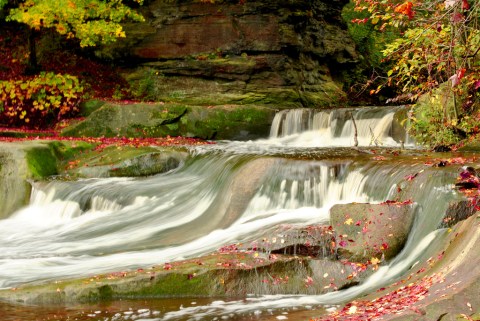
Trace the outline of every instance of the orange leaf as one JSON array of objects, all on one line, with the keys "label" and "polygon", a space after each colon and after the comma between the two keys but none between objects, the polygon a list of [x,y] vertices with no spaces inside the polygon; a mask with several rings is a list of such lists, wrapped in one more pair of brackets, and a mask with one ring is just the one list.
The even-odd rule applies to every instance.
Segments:
[{"label": "orange leaf", "polygon": [[396,7],[394,10],[396,13],[400,13],[408,16],[410,20],[411,19],[412,19],[415,13],[414,12],[412,9],[413,5],[413,3],[409,1],[406,2]]}]

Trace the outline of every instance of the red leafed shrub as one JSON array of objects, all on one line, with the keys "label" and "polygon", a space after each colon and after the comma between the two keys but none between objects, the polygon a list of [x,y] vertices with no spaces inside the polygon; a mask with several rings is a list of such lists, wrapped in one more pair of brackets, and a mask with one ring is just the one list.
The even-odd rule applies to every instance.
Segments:
[{"label": "red leafed shrub", "polygon": [[77,77],[69,75],[56,74],[51,72],[47,73],[43,72],[33,77],[15,80],[0,81],[0,124],[17,127],[40,128],[45,128],[53,125],[61,119],[73,116],[78,112],[78,106],[83,90]]}]

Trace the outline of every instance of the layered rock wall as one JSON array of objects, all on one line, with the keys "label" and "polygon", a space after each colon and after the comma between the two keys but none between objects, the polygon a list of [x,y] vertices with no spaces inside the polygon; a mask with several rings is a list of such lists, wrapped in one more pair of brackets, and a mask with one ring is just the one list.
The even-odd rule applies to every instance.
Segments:
[{"label": "layered rock wall", "polygon": [[338,106],[346,97],[336,77],[339,71],[349,67],[356,59],[354,44],[341,20],[340,11],[348,1],[325,1],[315,0],[293,1],[273,1],[263,0],[239,2],[231,0],[212,3],[201,3],[189,0],[175,1],[156,0],[149,3],[141,9],[146,19],[145,23],[126,25],[127,39],[97,52],[101,56],[124,60],[133,67],[124,74],[131,81],[138,92],[154,100],[191,102],[195,104],[213,105],[218,104],[264,104],[279,107],[307,107]]}]

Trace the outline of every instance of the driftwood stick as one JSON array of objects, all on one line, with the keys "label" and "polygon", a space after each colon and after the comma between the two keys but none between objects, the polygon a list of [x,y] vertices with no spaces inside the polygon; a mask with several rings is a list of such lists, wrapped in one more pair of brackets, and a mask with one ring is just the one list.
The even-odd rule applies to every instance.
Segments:
[{"label": "driftwood stick", "polygon": [[358,147],[358,131],[355,119],[354,118],[353,114],[350,110],[350,115],[353,123],[354,129],[354,146],[357,147]]}]

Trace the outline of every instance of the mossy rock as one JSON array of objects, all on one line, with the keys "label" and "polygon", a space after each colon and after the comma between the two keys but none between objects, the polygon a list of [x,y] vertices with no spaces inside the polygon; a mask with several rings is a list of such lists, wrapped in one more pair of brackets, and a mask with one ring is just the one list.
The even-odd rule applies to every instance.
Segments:
[{"label": "mossy rock", "polygon": [[[194,259],[176,262],[150,268],[99,275],[87,278],[66,280],[18,287],[15,291],[7,290],[0,290],[0,299],[11,302],[31,304],[59,304],[85,302],[97,302],[126,299],[190,297],[237,297],[249,294],[317,294],[330,292],[351,282],[347,275],[353,272],[354,268],[338,261],[318,260],[307,257],[277,255],[271,258],[261,254],[238,252],[240,253],[218,253]],[[363,278],[370,273],[358,273],[356,280]],[[329,273],[329,277],[325,277],[325,273]]]},{"label": "mossy rock", "polygon": [[225,105],[227,106],[217,106],[209,108],[197,107],[191,106],[189,112],[181,120],[179,126],[182,136],[196,137],[206,139],[212,139],[245,140],[268,137],[271,125],[276,111],[265,107],[251,106]]},{"label": "mossy rock", "polygon": [[70,176],[79,177],[95,178],[102,177],[132,177],[153,175],[166,172],[180,166],[188,156],[188,153],[176,149],[172,149],[153,147],[112,146],[111,146],[99,151],[97,150],[85,153],[75,159],[75,162],[65,164],[65,169],[63,173]]},{"label": "mossy rock", "polygon": [[40,180],[59,173],[59,167],[63,163],[74,157],[78,154],[84,151],[93,148],[91,144],[83,142],[67,141],[27,141],[18,143],[0,143],[0,218],[6,217],[28,203],[30,195],[31,187],[27,180]]},{"label": "mossy rock", "polygon": [[62,132],[62,136],[68,136],[79,137],[83,136],[98,137],[102,136],[109,137],[121,136],[130,137],[146,137],[165,136],[169,134],[176,135],[170,131],[167,125],[177,122],[187,111],[186,106],[180,105],[169,105],[168,107],[163,104],[136,104],[122,105],[110,103],[104,105],[93,113],[83,121],[70,127],[65,128]]},{"label": "mossy rock", "polygon": [[104,105],[107,102],[100,100],[85,100],[87,101],[82,101],[79,106],[81,116],[88,116],[95,111]]},{"label": "mossy rock", "polygon": [[195,137],[205,139],[253,139],[267,136],[276,111],[269,108],[257,106],[240,106],[236,105],[203,107],[197,106],[189,106],[178,104],[157,103],[153,104],[136,103],[126,105],[106,104],[81,122],[66,128],[62,132],[62,136],[92,136],[96,137],[100,136],[113,137],[117,136],[136,137],[153,137],[180,136]]},{"label": "mossy rock", "polygon": [[480,152],[480,141],[470,141],[472,142],[467,142],[463,144],[464,145],[459,148],[458,147],[458,151],[465,152]]}]

